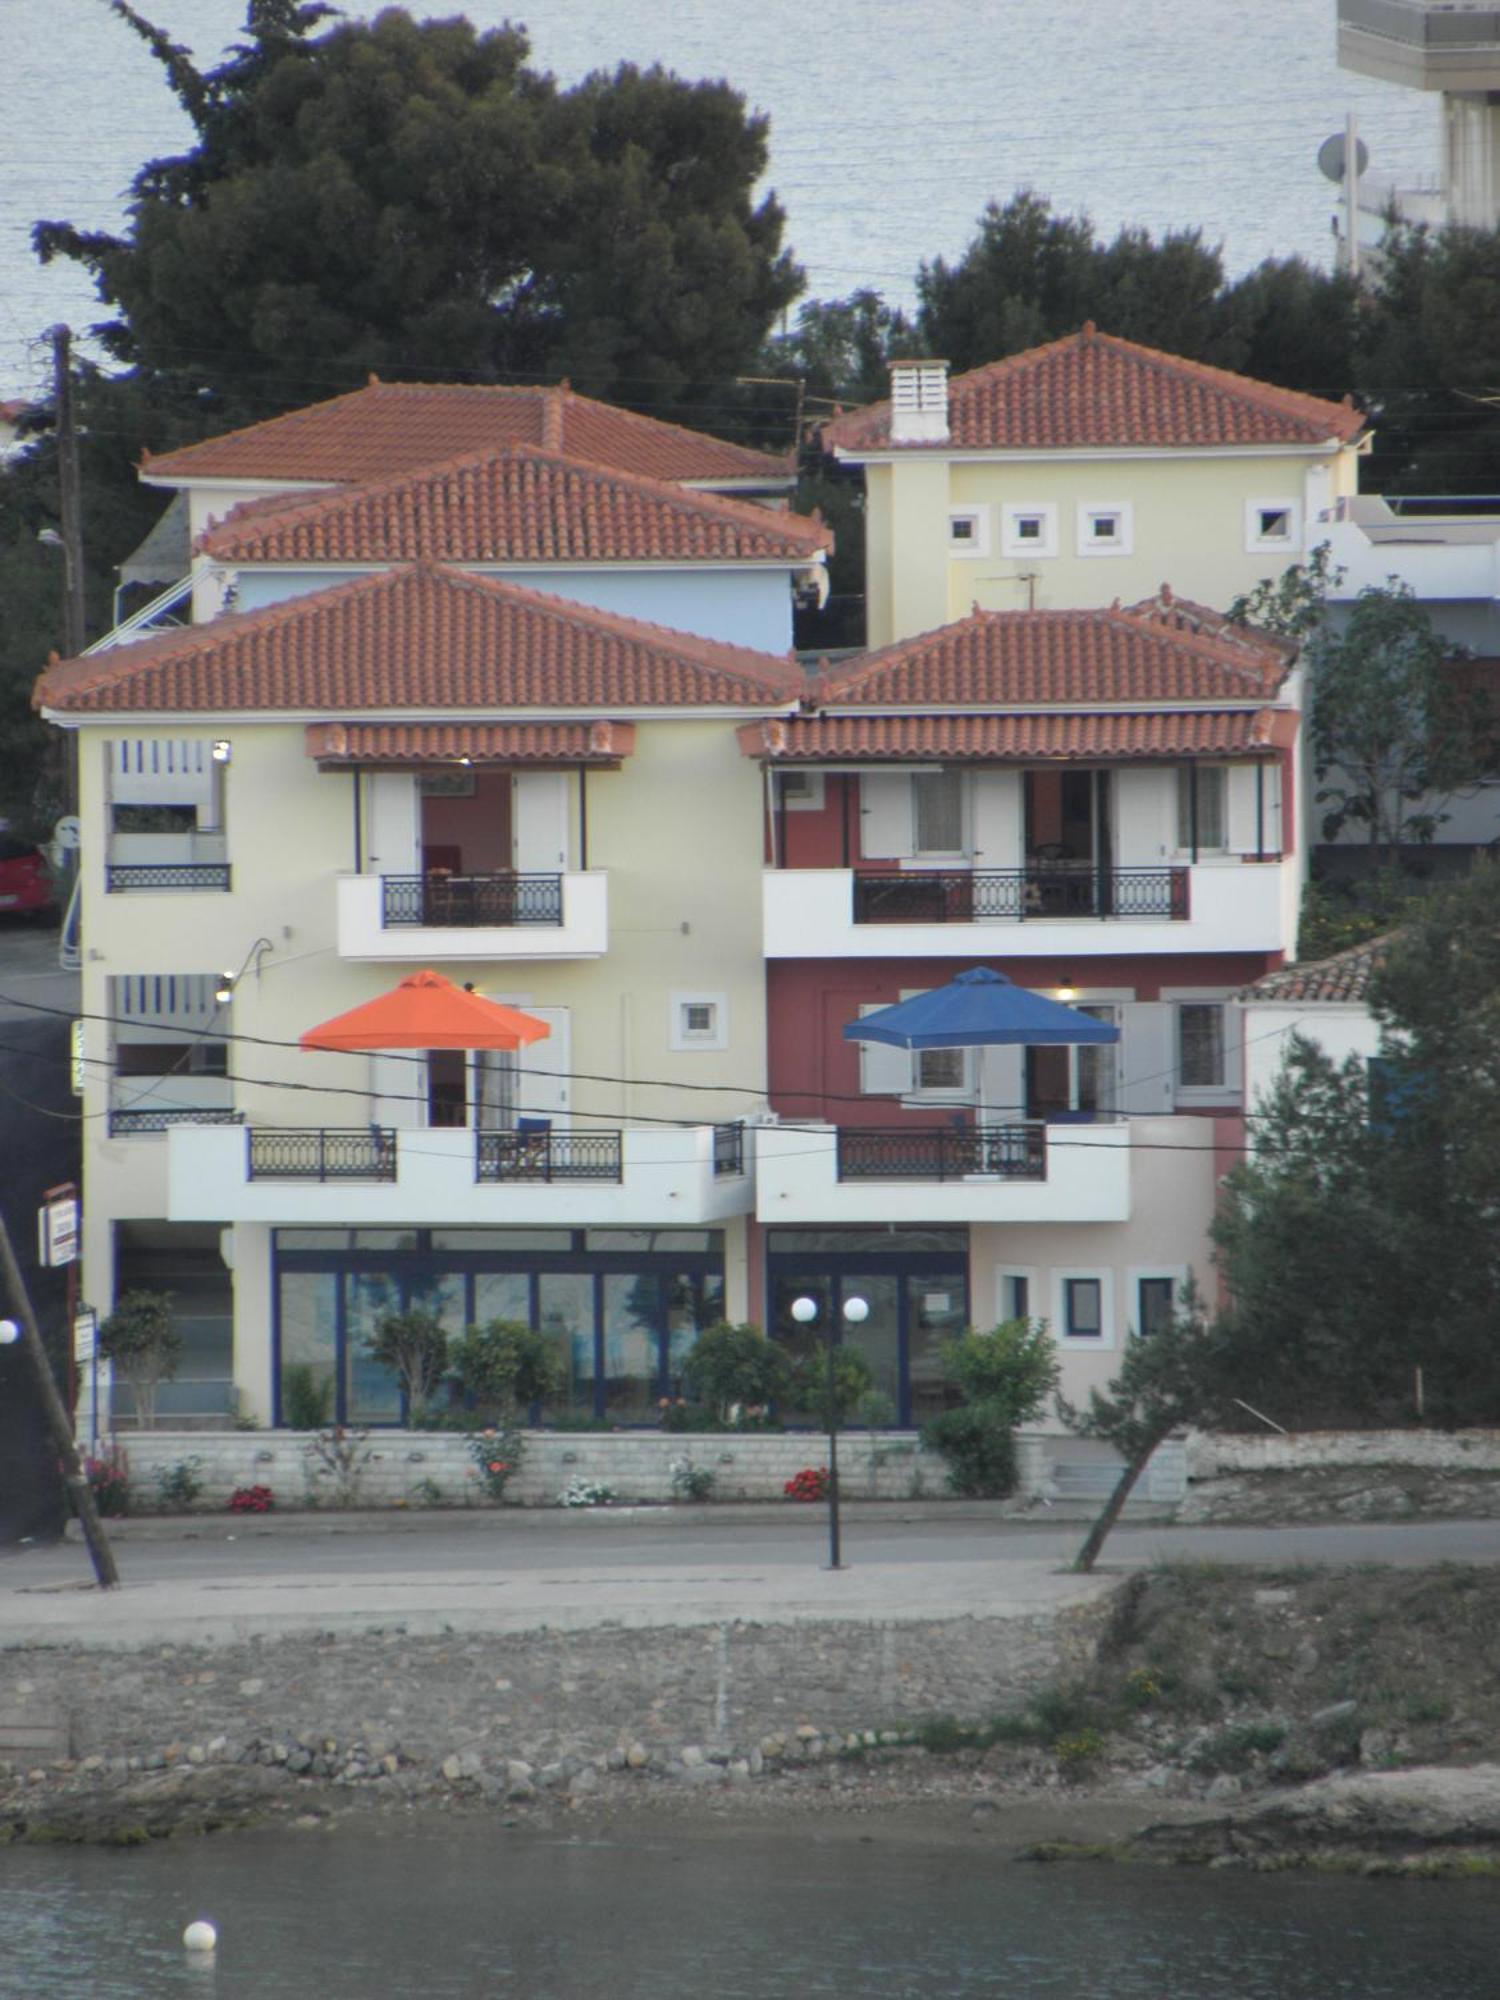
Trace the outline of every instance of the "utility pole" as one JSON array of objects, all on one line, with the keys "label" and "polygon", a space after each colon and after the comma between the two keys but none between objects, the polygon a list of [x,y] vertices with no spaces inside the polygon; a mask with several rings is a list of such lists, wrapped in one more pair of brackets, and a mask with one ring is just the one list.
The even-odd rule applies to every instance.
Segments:
[{"label": "utility pole", "polygon": [[47,1422],[64,1469],[64,1478],[81,1524],[98,1584],[105,1589],[119,1586],[119,1574],[95,1504],[93,1492],[81,1463],[68,1414],[59,1395],[34,1312],[3,1216],[0,1214],[0,1273],[34,1368]]},{"label": "utility pole", "polygon": [[71,333],[69,327],[61,323],[52,329],[60,510],[65,572],[64,618],[64,658],[76,658],[83,651],[86,640],[86,618],[81,486],[71,353]]},{"label": "utility pole", "polygon": [[1358,279],[1360,272],[1359,213],[1359,183],[1360,179],[1358,126],[1356,114],[1347,112],[1344,146],[1346,231],[1347,235],[1347,267],[1351,277]]}]

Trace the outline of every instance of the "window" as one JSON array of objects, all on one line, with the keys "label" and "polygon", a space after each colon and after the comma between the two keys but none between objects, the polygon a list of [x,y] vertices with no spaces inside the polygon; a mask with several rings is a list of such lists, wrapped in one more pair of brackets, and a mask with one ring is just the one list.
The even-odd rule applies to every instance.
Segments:
[{"label": "window", "polygon": [[1248,552],[1263,549],[1291,549],[1300,541],[1301,509],[1297,501],[1281,498],[1248,500],[1245,509],[1245,541]]},{"label": "window", "polygon": [[1084,557],[1127,555],[1132,552],[1132,516],[1130,508],[1124,502],[1094,505],[1080,505],[1077,514],[1077,552]]},{"label": "window", "polygon": [[1100,1339],[1103,1333],[1102,1283],[1098,1277],[1072,1277],[1064,1279],[1064,1328],[1067,1337],[1075,1339]]},{"label": "window", "polygon": [[998,1304],[999,1318],[1003,1321],[1029,1318],[1031,1283],[1029,1272],[1002,1270],[998,1275]]},{"label": "window", "polygon": [[822,811],[824,804],[824,776],[822,772],[806,770],[790,770],[779,773],[779,794],[781,806],[790,811]]},{"label": "window", "polygon": [[929,1091],[960,1094],[967,1088],[968,1052],[961,1048],[939,1048],[915,1051],[914,1088],[917,1092]]},{"label": "window", "polygon": [[725,994],[691,992],[672,994],[671,999],[669,1045],[673,1050],[722,1049],[728,1046],[728,1000]]},{"label": "window", "polygon": [[[1223,766],[1178,767],[1178,848],[1183,852],[1223,851],[1227,845],[1227,773]],[[1196,839],[1194,821],[1195,772],[1196,776]]]},{"label": "window", "polygon": [[1134,1329],[1141,1337],[1156,1333],[1170,1323],[1175,1307],[1176,1280],[1170,1276],[1143,1276],[1137,1280],[1137,1309]]},{"label": "window", "polygon": [[983,557],[989,554],[988,509],[975,508],[953,511],[948,517],[948,535],[950,554],[968,557]]},{"label": "window", "polygon": [[912,778],[912,797],[915,852],[919,854],[960,854],[965,851],[964,828],[964,774],[953,768],[939,772],[914,774]]},{"label": "window", "polygon": [[1052,557],[1057,551],[1057,506],[1052,503],[1022,503],[1006,504],[1002,510],[1002,554],[1013,557]]},{"label": "window", "polygon": [[1221,1090],[1226,1085],[1224,1005],[1219,1002],[1189,1002],[1178,1004],[1178,1082],[1181,1089]]}]

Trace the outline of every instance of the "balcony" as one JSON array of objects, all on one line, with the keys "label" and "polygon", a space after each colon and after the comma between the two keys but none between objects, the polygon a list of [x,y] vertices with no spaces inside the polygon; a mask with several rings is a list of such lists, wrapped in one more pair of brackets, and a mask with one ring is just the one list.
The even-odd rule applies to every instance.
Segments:
[{"label": "balcony", "polygon": [[163,1133],[181,1124],[239,1125],[243,1123],[244,1112],[224,1107],[192,1107],[174,1106],[161,1108],[139,1105],[111,1107],[107,1118],[110,1137]]},{"label": "balcony", "polygon": [[750,1210],[753,1182],[745,1167],[742,1130],[739,1126],[475,1133],[467,1128],[229,1128],[182,1124],[169,1130],[167,1216],[173,1220],[385,1226],[666,1226],[710,1223]]},{"label": "balcony", "polygon": [[852,887],[854,923],[967,922],[1021,921],[1080,917],[1185,921],[1189,918],[1190,870],[1186,867],[1147,867],[1098,870],[1086,863],[1061,862],[1009,870],[962,870],[854,875]]},{"label": "balcony", "polygon": [[215,829],[202,831],[113,833],[108,843],[105,871],[106,893],[146,892],[151,893],[228,892],[232,884],[224,833]]},{"label": "balcony", "polygon": [[945,870],[860,873],[842,869],[769,869],[763,876],[764,950],[769,958],[1018,957],[1084,957],[1104,951],[1133,954],[1284,950],[1289,937],[1296,889],[1287,866],[1274,857],[1259,863],[1229,857],[1180,866],[1124,866],[1106,871],[1064,865],[993,871]]},{"label": "balcony", "polygon": [[1129,1121],[1046,1126],[1032,1121],[1009,1125],[884,1129],[802,1125],[765,1128],[758,1134],[756,1168],[757,1218],[768,1224],[1072,1223],[1124,1221],[1130,1218]]},{"label": "balcony", "polygon": [[338,878],[337,927],[339,955],[350,960],[425,962],[433,958],[501,960],[584,959],[604,956],[608,946],[608,878],[604,870],[569,873],[499,873],[476,875],[348,875]]}]

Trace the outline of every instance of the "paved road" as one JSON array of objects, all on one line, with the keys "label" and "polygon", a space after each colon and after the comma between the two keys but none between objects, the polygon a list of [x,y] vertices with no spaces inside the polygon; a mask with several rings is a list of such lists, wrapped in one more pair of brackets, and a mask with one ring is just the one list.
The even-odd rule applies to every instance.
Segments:
[{"label": "paved road", "polygon": [[738,1617],[765,1622],[1015,1616],[1092,1599],[1132,1567],[1168,1560],[1294,1564],[1500,1560],[1500,1524],[1464,1522],[1276,1529],[1124,1528],[1111,1540],[1105,1575],[1083,1580],[1063,1571],[1080,1540],[1080,1528],[967,1520],[892,1522],[855,1518],[846,1527],[846,1571],[830,1575],[821,1520],[773,1516],[764,1523],[622,1513],[592,1518],[484,1516],[402,1523],[399,1529],[352,1533],[331,1522],[306,1531],[214,1522],[192,1539],[122,1541],[118,1552],[124,1587],[117,1593],[94,1592],[85,1550],[73,1543],[0,1552],[0,1642],[127,1644],[400,1622],[412,1630],[511,1630],[608,1624],[700,1624]]}]

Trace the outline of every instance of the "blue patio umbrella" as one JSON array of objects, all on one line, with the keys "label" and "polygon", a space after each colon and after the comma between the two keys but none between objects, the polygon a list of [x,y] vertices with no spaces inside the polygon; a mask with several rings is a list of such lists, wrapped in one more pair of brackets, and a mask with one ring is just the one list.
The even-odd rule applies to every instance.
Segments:
[{"label": "blue patio umbrella", "polygon": [[876,1011],[843,1025],[844,1039],[879,1042],[914,1050],[1013,1044],[1043,1046],[1116,1043],[1120,1038],[1119,1028],[1014,983],[1002,973],[981,966],[960,973],[948,984]]}]

